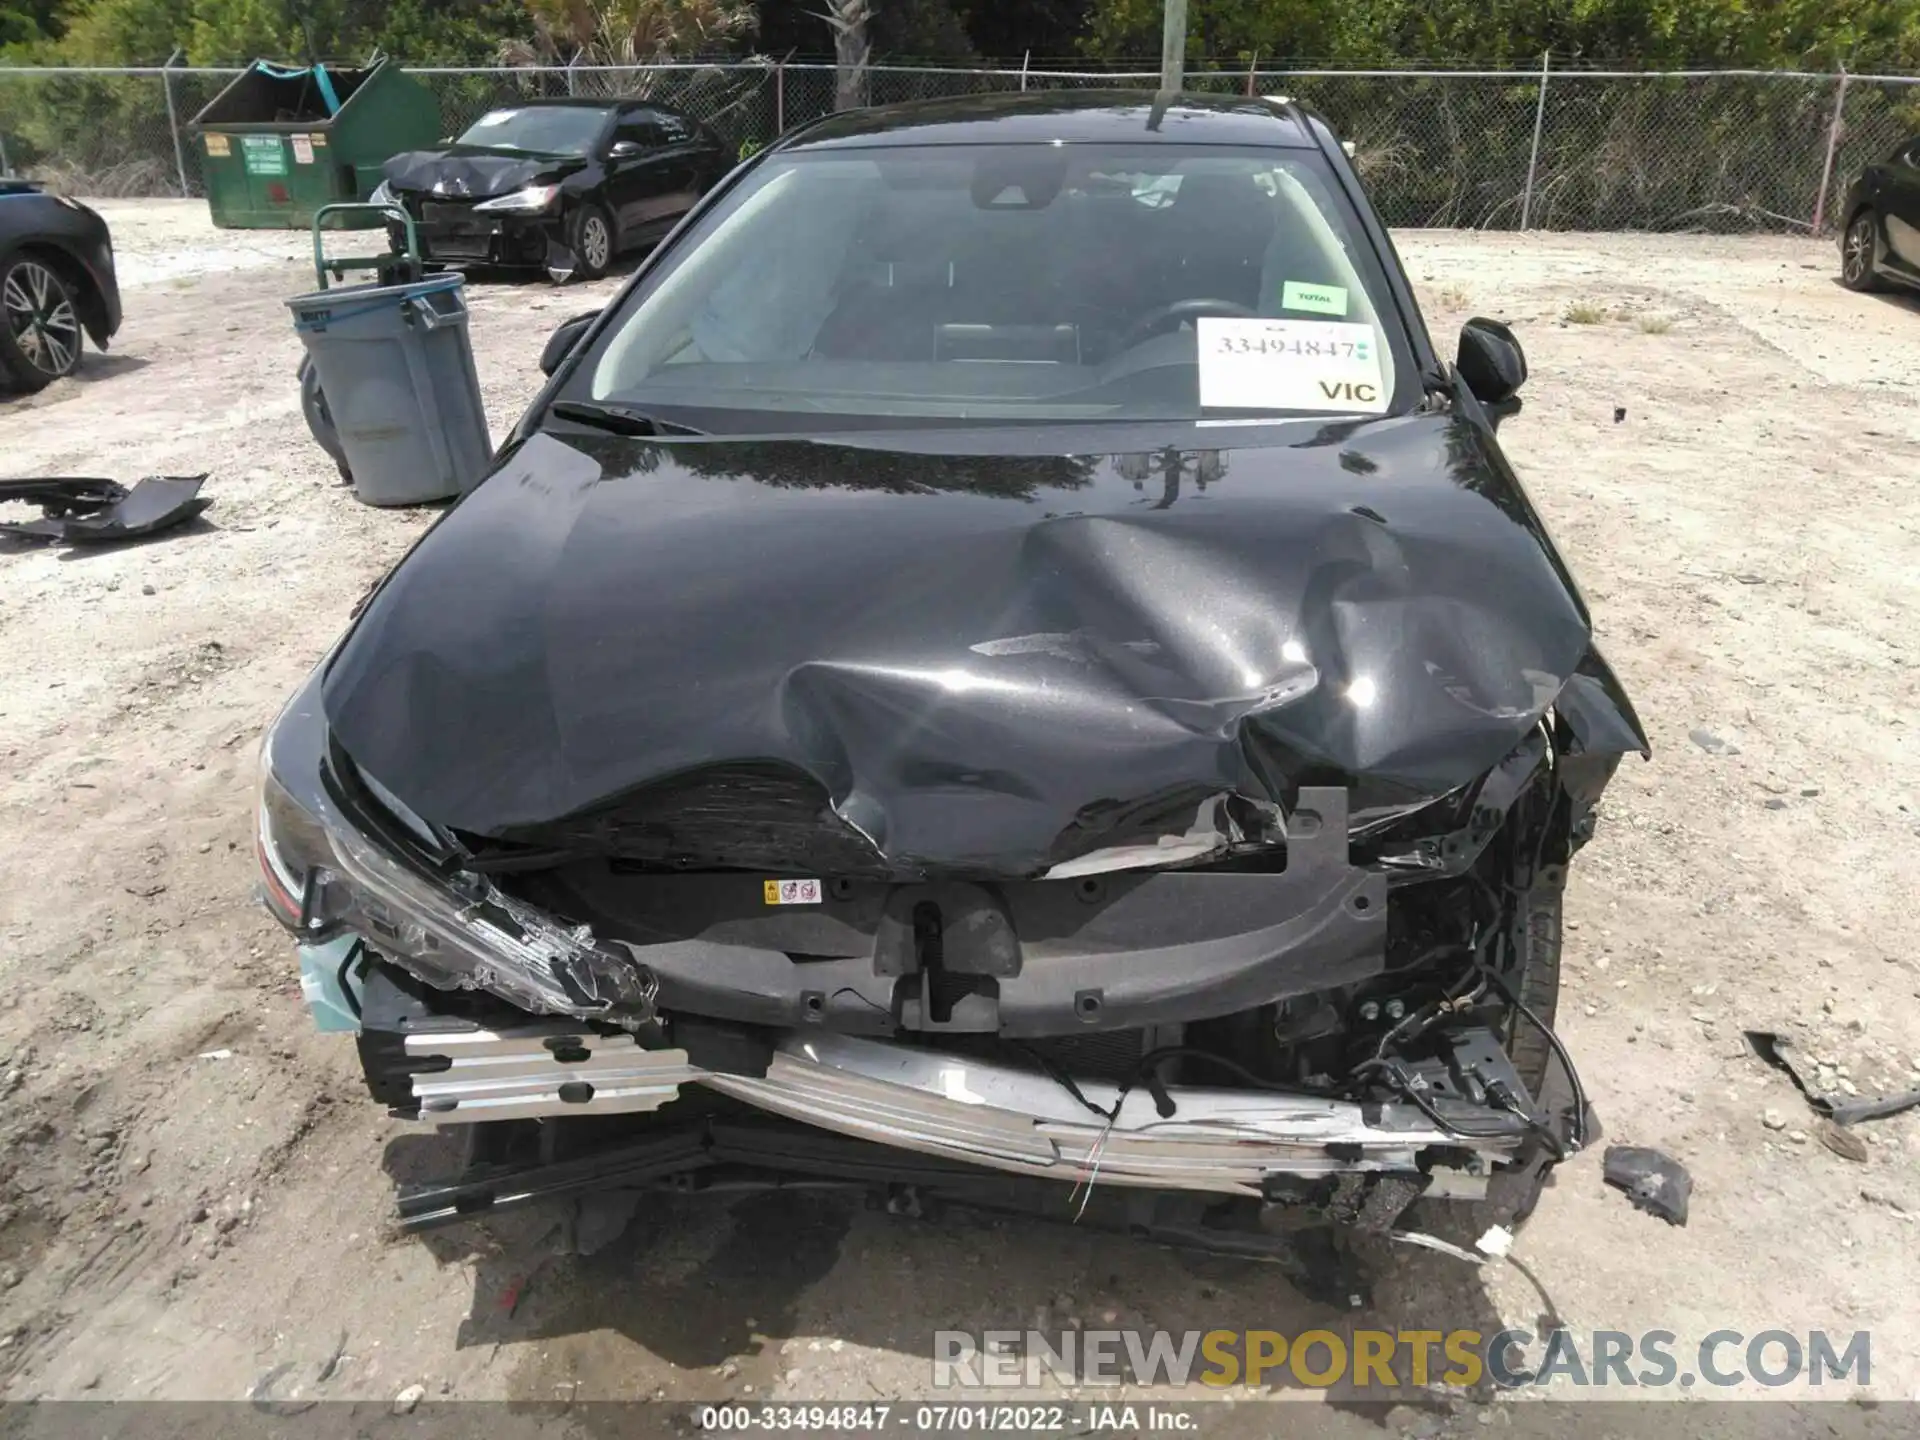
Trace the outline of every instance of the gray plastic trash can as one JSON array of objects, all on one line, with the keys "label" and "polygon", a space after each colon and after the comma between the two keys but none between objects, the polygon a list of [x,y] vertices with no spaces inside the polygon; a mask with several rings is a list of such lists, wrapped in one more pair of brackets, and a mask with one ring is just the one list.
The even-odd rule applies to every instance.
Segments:
[{"label": "gray plastic trash can", "polygon": [[492,447],[472,354],[461,275],[447,274],[400,286],[369,284],[321,290],[287,300],[315,371],[359,498],[374,505],[400,505],[447,499],[472,488],[488,470]]}]

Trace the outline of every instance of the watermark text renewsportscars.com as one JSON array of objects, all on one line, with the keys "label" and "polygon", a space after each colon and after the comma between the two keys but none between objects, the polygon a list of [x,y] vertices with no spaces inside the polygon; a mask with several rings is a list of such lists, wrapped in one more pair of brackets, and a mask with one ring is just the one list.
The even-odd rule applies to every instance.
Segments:
[{"label": "watermark text renewsportscars.com", "polygon": [[1366,1392],[1432,1386],[1624,1391],[1871,1383],[1871,1334],[1865,1331],[1715,1330],[1687,1339],[1672,1331],[1502,1330],[1314,1329],[1291,1333],[1270,1330],[1150,1331],[1128,1330],[1029,1330],[937,1331],[933,1339],[932,1384],[935,1390],[1030,1388],[1050,1382],[1070,1385],[1275,1386]]}]

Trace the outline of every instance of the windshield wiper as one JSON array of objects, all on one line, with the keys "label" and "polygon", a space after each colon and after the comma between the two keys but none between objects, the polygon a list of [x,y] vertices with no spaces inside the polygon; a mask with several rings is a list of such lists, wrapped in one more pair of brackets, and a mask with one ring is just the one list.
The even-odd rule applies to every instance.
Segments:
[{"label": "windshield wiper", "polygon": [[663,419],[638,409],[622,405],[568,400],[559,400],[550,407],[551,413],[562,418],[620,435],[642,437],[665,436],[699,436],[706,433],[694,427]]}]

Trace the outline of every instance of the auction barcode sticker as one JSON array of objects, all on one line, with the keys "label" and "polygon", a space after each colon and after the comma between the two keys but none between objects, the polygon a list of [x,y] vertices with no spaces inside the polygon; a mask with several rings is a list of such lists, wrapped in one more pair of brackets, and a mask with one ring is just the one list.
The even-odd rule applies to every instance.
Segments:
[{"label": "auction barcode sticker", "polygon": [[765,903],[769,905],[808,904],[822,904],[821,882],[817,879],[791,879],[783,880],[767,879],[763,885]]},{"label": "auction barcode sticker", "polygon": [[1205,408],[1283,410],[1383,414],[1390,398],[1382,376],[1379,338],[1371,325],[1363,323],[1250,318],[1201,317],[1197,323],[1200,404]]}]

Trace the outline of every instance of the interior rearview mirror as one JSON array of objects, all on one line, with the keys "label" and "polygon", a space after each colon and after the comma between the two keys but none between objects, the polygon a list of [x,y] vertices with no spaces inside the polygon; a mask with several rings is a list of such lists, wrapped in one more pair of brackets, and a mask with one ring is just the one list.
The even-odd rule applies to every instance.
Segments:
[{"label": "interior rearview mirror", "polygon": [[619,159],[636,157],[643,153],[644,147],[637,142],[630,140],[621,140],[614,143],[609,152],[610,158]]},{"label": "interior rearview mirror", "polygon": [[553,331],[544,346],[539,361],[539,368],[544,375],[551,376],[565,360],[592,322],[598,318],[600,311],[596,310],[578,315],[563,322]]},{"label": "interior rearview mirror", "polygon": [[1461,332],[1455,365],[1471,393],[1492,411],[1496,419],[1519,409],[1517,393],[1527,378],[1527,365],[1522,347],[1510,328],[1501,322],[1482,317],[1467,320]]}]

